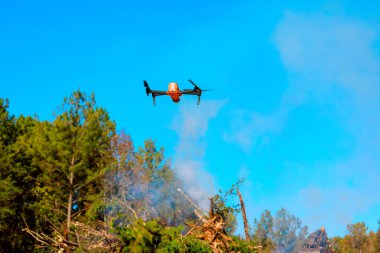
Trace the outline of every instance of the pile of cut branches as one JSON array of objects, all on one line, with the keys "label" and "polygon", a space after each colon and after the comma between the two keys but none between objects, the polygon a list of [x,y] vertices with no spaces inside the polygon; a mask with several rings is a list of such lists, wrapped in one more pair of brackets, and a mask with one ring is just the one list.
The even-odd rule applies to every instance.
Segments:
[{"label": "pile of cut branches", "polygon": [[195,212],[199,218],[198,222],[194,225],[186,224],[191,227],[187,235],[192,235],[199,239],[207,242],[211,247],[214,253],[229,252],[228,244],[232,241],[231,237],[227,236],[224,230],[225,223],[221,216],[215,214],[212,218],[206,219],[195,210]]},{"label": "pile of cut branches", "polygon": [[49,236],[43,233],[38,233],[32,230],[28,227],[22,230],[29,234],[39,242],[41,248],[56,248],[59,253],[68,252],[72,252],[79,248],[86,252],[112,252],[114,253],[121,252],[123,244],[118,237],[108,232],[107,228],[103,222],[99,221],[91,226],[80,222],[74,221],[76,222],[72,222],[72,229],[70,235],[63,235],[56,230],[51,234],[54,236]]}]

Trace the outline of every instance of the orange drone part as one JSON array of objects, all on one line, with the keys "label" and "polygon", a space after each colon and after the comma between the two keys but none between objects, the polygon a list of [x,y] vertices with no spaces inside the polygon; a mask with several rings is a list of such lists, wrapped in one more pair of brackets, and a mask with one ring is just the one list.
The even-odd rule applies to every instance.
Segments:
[{"label": "orange drone part", "polygon": [[180,92],[179,91],[178,84],[175,82],[171,82],[170,84],[169,82],[168,89],[168,93]]},{"label": "orange drone part", "polygon": [[181,95],[180,91],[178,87],[178,84],[174,82],[171,82],[170,84],[169,82],[167,94],[170,96],[173,102],[178,103],[180,101],[180,97],[182,94]]}]

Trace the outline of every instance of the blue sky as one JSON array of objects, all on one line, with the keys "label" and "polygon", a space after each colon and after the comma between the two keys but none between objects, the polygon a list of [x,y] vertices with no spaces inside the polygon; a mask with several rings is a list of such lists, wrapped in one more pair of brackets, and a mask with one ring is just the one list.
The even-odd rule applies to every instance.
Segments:
[{"label": "blue sky", "polygon": [[[266,208],[274,212],[283,206],[302,219],[311,232],[323,225],[330,235],[344,235],[346,224],[363,221],[375,231],[380,214],[380,143],[380,102],[380,39],[380,4],[376,2],[336,1],[195,1],[35,1],[0,0],[0,97],[10,98],[10,111],[17,115],[38,115],[41,120],[52,120],[54,111],[70,93],[79,88],[87,92],[94,91],[99,105],[104,106],[116,122],[119,130],[124,129],[139,146],[148,138],[153,138],[158,146],[164,146],[176,172],[188,183],[188,192],[206,206],[208,197],[220,188],[227,189],[240,178],[245,177],[246,181],[242,189],[250,222]],[[201,105],[197,106],[195,97],[182,97],[181,103],[173,104],[168,97],[157,97],[157,106],[153,108],[151,98],[146,96],[141,80],[147,80],[153,89],[166,89],[169,82],[178,81],[180,88],[190,88],[189,77],[202,88],[213,88],[217,90],[203,95]]]}]

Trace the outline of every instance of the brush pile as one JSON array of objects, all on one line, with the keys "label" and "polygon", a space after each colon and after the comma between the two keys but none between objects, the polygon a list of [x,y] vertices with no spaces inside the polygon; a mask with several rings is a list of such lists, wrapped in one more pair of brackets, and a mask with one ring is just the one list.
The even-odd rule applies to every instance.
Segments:
[{"label": "brush pile", "polygon": [[118,252],[122,247],[122,243],[120,239],[116,235],[109,233],[107,228],[103,222],[98,221],[92,226],[91,226],[78,222],[73,222],[73,226],[75,229],[75,233],[76,241],[79,247],[90,252]]},{"label": "brush pile", "polygon": [[99,221],[91,226],[85,224],[80,222],[72,222],[72,230],[70,234],[63,235],[56,230],[54,230],[53,235],[55,236],[48,236],[43,233],[38,233],[33,231],[28,228],[22,229],[33,237],[39,242],[40,246],[39,248],[56,248],[58,253],[69,252],[74,252],[78,247],[86,252],[121,252],[122,246],[122,242],[116,235],[109,233],[107,228],[103,222]]},{"label": "brush pile", "polygon": [[194,211],[199,218],[198,222],[194,225],[186,224],[191,228],[187,234],[188,235],[192,235],[196,237],[201,240],[206,241],[211,247],[214,253],[229,252],[228,244],[232,241],[231,237],[227,236],[224,230],[225,223],[220,216],[216,215],[208,219],[200,215],[196,210]]},{"label": "brush pile", "polygon": [[334,252],[331,245],[326,232],[324,228],[322,227],[308,236],[308,240],[305,246],[300,252],[301,253],[308,253],[312,252],[325,253],[332,253]]}]

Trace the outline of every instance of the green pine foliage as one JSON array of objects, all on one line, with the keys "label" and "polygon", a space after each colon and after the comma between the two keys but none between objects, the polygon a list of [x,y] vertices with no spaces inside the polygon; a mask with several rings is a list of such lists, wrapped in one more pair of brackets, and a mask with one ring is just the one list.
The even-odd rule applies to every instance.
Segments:
[{"label": "green pine foliage", "polygon": [[29,141],[30,151],[33,157],[32,164],[38,168],[42,173],[37,179],[38,185],[34,190],[37,200],[34,207],[39,210],[39,219],[44,220],[50,224],[48,231],[43,231],[51,233],[50,228],[62,233],[69,239],[72,220],[78,220],[85,221],[89,214],[98,215],[91,209],[99,207],[95,203],[99,200],[103,190],[103,177],[112,162],[112,155],[110,149],[110,142],[115,130],[115,123],[110,120],[106,111],[102,108],[97,107],[94,96],[89,97],[80,91],[76,91],[69,97],[65,99],[54,122],[37,122],[33,135]]},{"label": "green pine foliage", "polygon": [[271,214],[270,210],[266,210],[260,215],[260,219],[254,219],[254,228],[253,241],[259,246],[263,248],[262,252],[271,252],[274,248],[274,243],[272,235],[273,235],[273,225],[274,219]]},{"label": "green pine foliage", "polygon": [[30,135],[35,124],[35,120],[29,117],[22,117],[17,118],[8,113],[9,104],[8,100],[0,99],[0,236],[0,245],[2,245],[0,252],[29,251],[33,248],[34,241],[30,238],[25,236],[22,230],[26,221],[37,227],[38,222],[35,218],[36,213],[33,205],[35,198],[33,192],[34,188],[37,184],[36,179],[41,172],[31,164],[31,156],[26,153],[27,145],[25,145],[25,141]]}]

